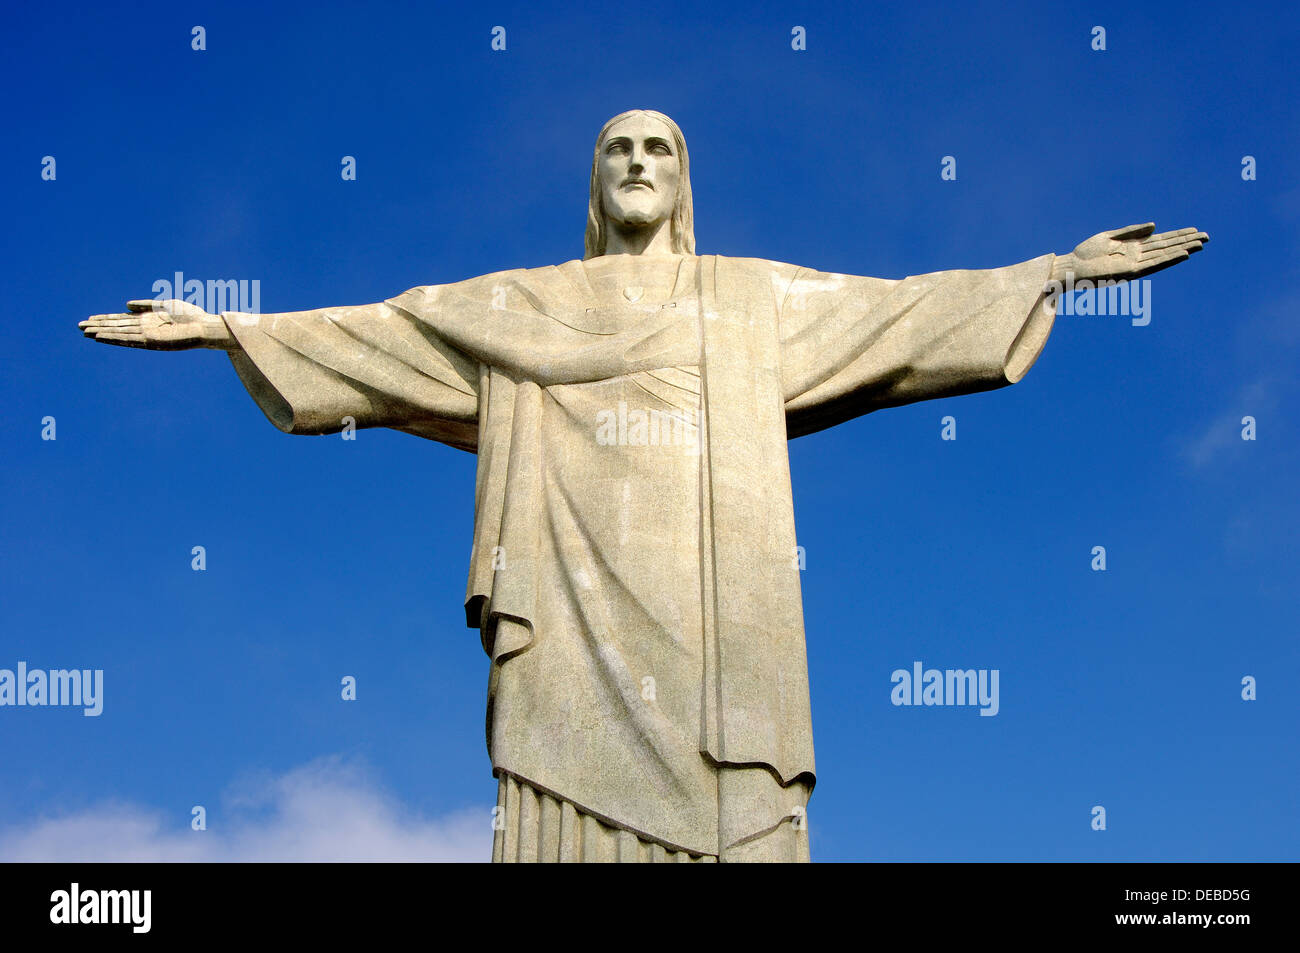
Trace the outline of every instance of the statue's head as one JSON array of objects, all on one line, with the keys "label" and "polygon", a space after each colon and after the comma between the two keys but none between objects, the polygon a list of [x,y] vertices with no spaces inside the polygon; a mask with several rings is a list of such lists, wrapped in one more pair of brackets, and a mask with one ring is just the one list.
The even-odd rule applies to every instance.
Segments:
[{"label": "statue's head", "polygon": [[683,133],[672,119],[658,111],[637,109],[621,113],[606,122],[597,139],[593,158],[584,260],[605,254],[609,227],[650,227],[668,222],[673,253],[694,254],[693,210],[688,155]]}]

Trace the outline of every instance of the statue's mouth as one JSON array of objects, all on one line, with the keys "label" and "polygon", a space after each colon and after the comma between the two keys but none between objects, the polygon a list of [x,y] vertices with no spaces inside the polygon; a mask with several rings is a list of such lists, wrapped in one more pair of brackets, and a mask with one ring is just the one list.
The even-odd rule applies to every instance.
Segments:
[{"label": "statue's mouth", "polygon": [[653,190],[653,185],[649,181],[638,178],[629,178],[623,182],[623,187],[627,187],[637,185],[641,185]]}]

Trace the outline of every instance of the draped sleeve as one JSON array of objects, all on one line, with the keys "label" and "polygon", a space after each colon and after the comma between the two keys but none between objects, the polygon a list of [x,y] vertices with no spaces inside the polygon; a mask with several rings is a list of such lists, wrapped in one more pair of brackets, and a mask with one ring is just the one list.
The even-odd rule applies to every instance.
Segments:
[{"label": "draped sleeve", "polygon": [[944,271],[891,280],[797,269],[789,283],[780,311],[782,380],[789,437],[803,436],[884,407],[993,389],[1020,381],[1038,357],[1054,322],[1056,296],[1045,292],[1055,255],[1048,255],[998,269]]},{"label": "draped sleeve", "polygon": [[249,314],[226,312],[222,316],[239,345],[228,354],[245,387],[271,422],[284,432],[296,434],[332,434],[346,427],[389,427],[474,452],[477,445],[477,418],[480,371],[478,363],[439,336],[430,324],[387,301],[369,305],[334,307],[290,313]]}]

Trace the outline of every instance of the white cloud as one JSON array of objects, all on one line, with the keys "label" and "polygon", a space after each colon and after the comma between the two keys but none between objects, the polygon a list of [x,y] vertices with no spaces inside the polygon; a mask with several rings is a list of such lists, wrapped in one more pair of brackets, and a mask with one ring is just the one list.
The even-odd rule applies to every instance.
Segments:
[{"label": "white cloud", "polygon": [[489,861],[492,838],[490,806],[431,818],[412,813],[366,778],[362,768],[328,757],[283,774],[240,783],[221,811],[208,804],[207,831],[192,831],[173,815],[135,805],[109,802],[66,816],[42,818],[0,831],[0,860],[10,862],[232,862]]}]

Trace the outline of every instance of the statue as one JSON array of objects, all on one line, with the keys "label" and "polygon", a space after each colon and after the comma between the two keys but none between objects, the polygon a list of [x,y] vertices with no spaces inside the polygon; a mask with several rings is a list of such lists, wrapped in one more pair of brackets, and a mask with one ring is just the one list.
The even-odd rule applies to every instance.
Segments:
[{"label": "statue", "polygon": [[80,324],[86,336],[111,344],[154,349],[225,349],[248,391],[274,425],[287,433],[324,435],[350,427],[390,427],[477,454],[475,526],[465,611],[490,660],[486,739],[498,790],[494,861],[807,861],[806,806],[814,781],[809,695],[787,442],[881,408],[1002,387],[1022,379],[1045,345],[1063,279],[1135,279],[1183,261],[1209,238],[1192,227],[1156,234],[1151,223],[1100,233],[1073,250],[997,269],[948,271],[892,280],[826,273],[773,261],[696,255],[687,147],[678,125],[657,111],[632,110],[607,121],[595,142],[584,259],[413,289],[381,303],[286,313],[212,315],[185,301],[132,301],[126,314],[93,316]]}]

